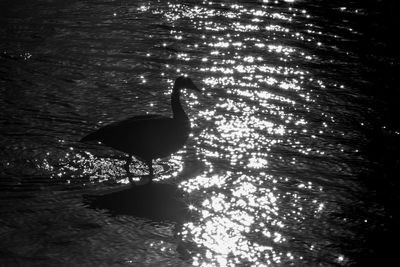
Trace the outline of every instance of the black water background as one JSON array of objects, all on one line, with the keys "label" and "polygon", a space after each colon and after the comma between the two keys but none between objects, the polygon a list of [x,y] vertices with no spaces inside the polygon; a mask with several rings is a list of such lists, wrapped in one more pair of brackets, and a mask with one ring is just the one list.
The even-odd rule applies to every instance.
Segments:
[{"label": "black water background", "polygon": [[[366,144],[363,148],[363,152],[369,160],[369,169],[359,172],[359,179],[364,182],[369,192],[362,196],[364,208],[355,205],[353,210],[347,212],[363,216],[360,212],[375,206],[379,211],[373,216],[369,216],[371,220],[375,221],[373,228],[358,227],[359,239],[349,246],[349,251],[357,247],[365,247],[363,251],[354,251],[355,265],[360,266],[380,266],[389,265],[396,261],[397,255],[397,246],[393,245],[400,239],[400,211],[399,207],[400,199],[400,140],[399,136],[400,124],[400,92],[399,39],[396,33],[400,26],[396,11],[398,7],[394,2],[386,1],[367,1],[354,4],[365,6],[368,14],[365,18],[361,16],[356,20],[351,20],[355,30],[361,32],[360,38],[353,42],[342,43],[344,50],[351,51],[358,55],[357,69],[352,72],[338,70],[338,75],[344,77],[357,88],[361,88],[360,94],[368,96],[372,101],[365,106],[370,107],[362,112],[369,123],[369,127],[360,129],[366,136]],[[323,16],[330,17],[329,13]],[[330,65],[325,67],[330,70]],[[334,15],[330,18],[334,21]]]}]

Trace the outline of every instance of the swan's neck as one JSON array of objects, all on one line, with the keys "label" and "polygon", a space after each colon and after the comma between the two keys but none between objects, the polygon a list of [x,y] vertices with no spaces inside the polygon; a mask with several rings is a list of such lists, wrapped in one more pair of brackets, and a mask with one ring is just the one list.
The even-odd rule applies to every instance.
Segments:
[{"label": "swan's neck", "polygon": [[179,120],[188,120],[188,117],[185,112],[180,102],[180,89],[174,86],[172,95],[171,96],[171,103],[173,115],[173,118]]}]

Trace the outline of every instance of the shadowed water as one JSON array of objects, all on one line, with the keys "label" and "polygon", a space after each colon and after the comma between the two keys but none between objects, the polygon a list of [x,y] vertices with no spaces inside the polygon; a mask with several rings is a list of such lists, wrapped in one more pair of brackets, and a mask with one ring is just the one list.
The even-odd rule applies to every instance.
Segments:
[{"label": "shadowed water", "polygon": [[[385,240],[397,237],[398,214],[394,212],[398,185],[393,178],[398,169],[399,124],[392,110],[396,94],[392,90],[398,62],[378,23],[384,11],[382,6],[343,1],[332,4],[315,1],[53,1],[5,1],[1,2],[0,53],[0,236],[0,265],[47,266],[59,265],[146,266],[349,266],[375,262],[383,264],[395,255]],[[170,157],[155,161],[155,185],[129,189],[124,167],[126,154],[104,147],[77,142],[85,135],[103,125],[132,116],[150,113],[171,115],[169,98],[174,79],[187,74],[204,93],[183,92],[182,99],[192,124],[192,133],[184,148]],[[136,180],[148,172],[146,166],[136,160],[130,166]]]}]

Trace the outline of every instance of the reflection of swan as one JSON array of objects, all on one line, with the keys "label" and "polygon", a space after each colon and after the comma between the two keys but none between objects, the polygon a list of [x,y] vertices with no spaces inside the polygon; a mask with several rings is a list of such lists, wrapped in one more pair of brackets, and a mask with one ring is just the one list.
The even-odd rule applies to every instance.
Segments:
[{"label": "reflection of swan", "polygon": [[190,130],[190,124],[189,119],[182,107],[180,101],[180,89],[185,88],[200,91],[188,77],[179,77],[175,81],[171,97],[171,103],[173,114],[172,118],[159,115],[144,115],[132,117],[124,120],[107,125],[84,137],[81,141],[99,141],[103,144],[129,154],[125,168],[130,178],[129,166],[133,155],[148,164],[151,179],[153,175],[152,159],[161,158],[179,150],[184,144],[188,137]]},{"label": "reflection of swan", "polygon": [[[112,215],[125,215],[139,217],[149,219],[154,222],[172,223],[173,229],[173,237],[166,236],[164,240],[173,244],[177,244],[176,249],[182,259],[190,260],[192,251],[196,252],[198,248],[196,244],[186,240],[182,240],[182,227],[184,223],[188,221],[196,215],[188,206],[183,199],[183,193],[176,185],[163,183],[150,183],[140,187],[134,186],[126,188],[126,186],[115,189],[112,189],[108,192],[102,192],[89,195],[83,195],[83,200],[86,205],[91,208],[105,210]],[[157,227],[158,223],[152,225]]]},{"label": "reflection of swan", "polygon": [[181,223],[188,219],[191,213],[187,205],[182,199],[182,192],[175,185],[163,183],[152,183],[137,188],[136,186],[105,194],[93,195],[84,195],[84,202],[89,205],[89,207],[108,210],[112,215],[132,215],[158,221],[168,221]]}]

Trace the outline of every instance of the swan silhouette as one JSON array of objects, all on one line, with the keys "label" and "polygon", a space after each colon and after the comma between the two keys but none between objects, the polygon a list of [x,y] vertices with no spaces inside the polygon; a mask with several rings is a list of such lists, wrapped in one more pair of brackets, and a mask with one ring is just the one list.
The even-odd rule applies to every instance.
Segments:
[{"label": "swan silhouette", "polygon": [[180,91],[184,88],[200,91],[194,84],[190,78],[181,76],[176,79],[171,95],[172,117],[167,117],[160,115],[142,115],[136,116],[104,126],[81,139],[82,142],[91,141],[98,141],[102,144],[120,151],[127,153],[128,157],[125,165],[125,169],[128,175],[130,182],[133,183],[130,175],[129,166],[132,161],[132,155],[145,163],[149,169],[150,182],[152,181],[153,175],[153,159],[166,157],[182,148],[188,138],[190,131],[190,121],[180,102]]}]

